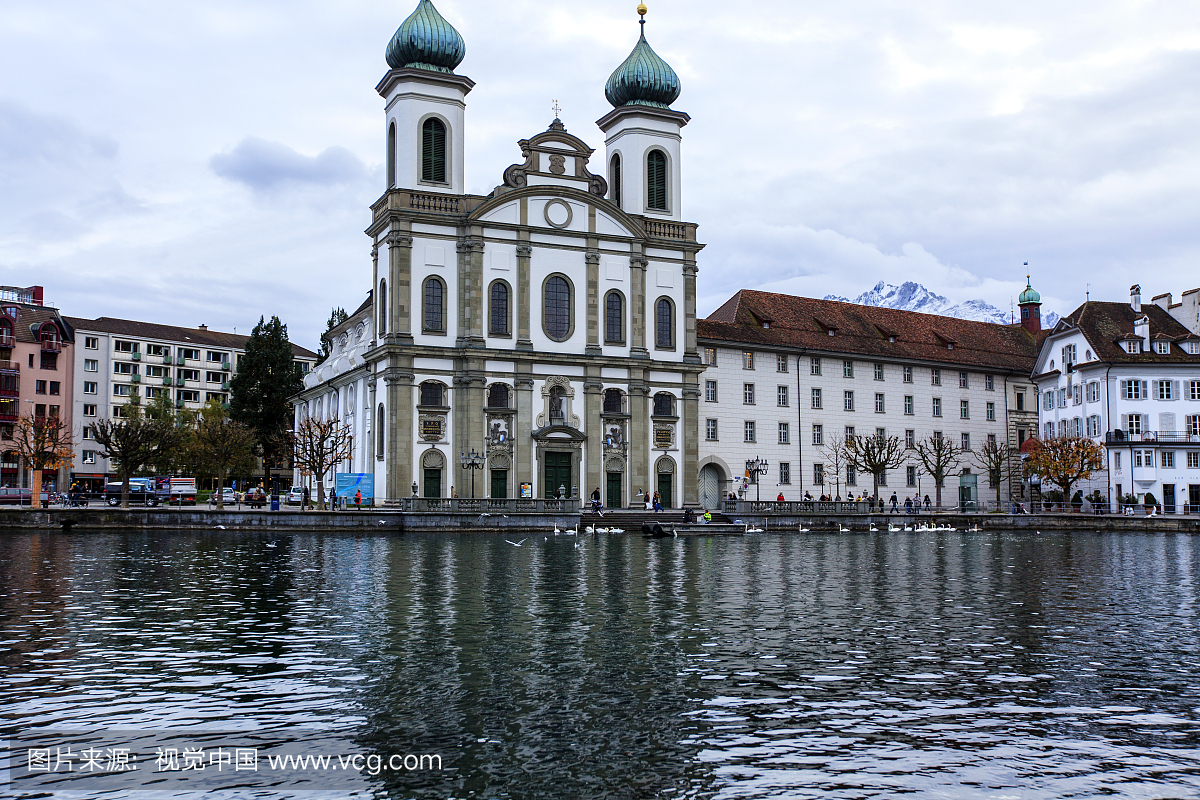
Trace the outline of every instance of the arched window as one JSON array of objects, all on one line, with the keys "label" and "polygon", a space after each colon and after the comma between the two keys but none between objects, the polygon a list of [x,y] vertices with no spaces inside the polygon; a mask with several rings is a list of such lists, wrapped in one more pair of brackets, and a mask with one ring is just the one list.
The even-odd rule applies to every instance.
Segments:
[{"label": "arched window", "polygon": [[554,340],[561,341],[569,337],[571,330],[571,293],[570,286],[566,279],[558,275],[554,275],[547,279],[544,285],[544,326],[546,334]]},{"label": "arched window", "polygon": [[660,298],[656,304],[655,321],[655,343],[657,348],[669,349],[673,348],[673,307],[671,301],[666,298]]},{"label": "arched window", "polygon": [[422,180],[427,182],[446,183],[446,129],[442,121],[436,118],[429,118],[422,124]]},{"label": "arched window", "polygon": [[611,171],[612,201],[619,207],[621,207],[622,199],[622,182],[621,159],[619,154],[614,154],[611,163]]},{"label": "arched window", "polygon": [[439,278],[431,277],[425,281],[423,294],[424,300],[424,308],[423,312],[424,328],[426,332],[445,333],[444,294],[444,285]]},{"label": "arched window", "polygon": [[667,158],[664,152],[658,149],[650,151],[647,157],[647,209],[665,211],[668,207],[667,189],[668,177]]},{"label": "arched window", "polygon": [[510,409],[510,393],[508,384],[499,383],[488,386],[487,403],[487,407],[491,409]]},{"label": "arched window", "polygon": [[387,153],[387,185],[389,189],[395,187],[396,183],[396,161],[397,139],[395,122],[393,121],[389,126],[387,141],[388,152]]},{"label": "arched window", "polygon": [[623,398],[623,392],[619,389],[606,389],[603,398],[603,412],[617,414],[624,413]]},{"label": "arched window", "polygon": [[381,338],[387,331],[387,289],[385,280],[380,281],[378,304],[378,333]]},{"label": "arched window", "polygon": [[379,403],[374,424],[376,432],[377,448],[377,458],[383,458],[385,453],[384,406]]},{"label": "arched window", "polygon": [[625,339],[623,300],[622,295],[616,291],[610,291],[606,297],[605,304],[605,342],[611,344],[623,344]]},{"label": "arched window", "polygon": [[675,402],[676,398],[671,394],[667,393],[656,393],[653,399],[653,407],[652,416],[658,416],[671,417],[676,416],[675,411]]},{"label": "arched window", "polygon": [[336,390],[331,394],[330,401],[330,417],[331,421],[337,421],[339,417],[339,394]]},{"label": "arched window", "polygon": [[506,336],[510,334],[509,317],[509,287],[502,281],[496,281],[491,285],[490,296],[490,318],[489,330],[492,335]]},{"label": "arched window", "polygon": [[419,391],[419,403],[422,406],[437,407],[445,407],[444,388],[442,384],[435,381],[427,381],[420,384]]}]

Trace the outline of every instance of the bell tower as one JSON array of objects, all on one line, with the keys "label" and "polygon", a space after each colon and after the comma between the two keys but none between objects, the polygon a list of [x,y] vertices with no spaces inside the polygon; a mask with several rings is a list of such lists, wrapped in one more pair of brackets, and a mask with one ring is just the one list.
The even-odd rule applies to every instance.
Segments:
[{"label": "bell tower", "polygon": [[386,171],[386,189],[401,188],[423,192],[462,195],[465,190],[465,98],[474,86],[473,80],[453,72],[466,55],[464,38],[440,14],[430,0],[420,0],[416,9],[400,26],[387,46],[386,57],[390,70],[376,88],[385,101]]},{"label": "bell tower", "polygon": [[606,175],[609,186],[609,198],[628,213],[677,221],[682,220],[681,185],[681,130],[691,119],[686,113],[671,109],[669,105],[679,98],[681,84],[675,72],[650,46],[644,34],[646,6],[642,3],[637,9],[640,16],[641,35],[629,57],[612,73],[605,87],[605,96],[615,109],[596,122],[606,137]]}]

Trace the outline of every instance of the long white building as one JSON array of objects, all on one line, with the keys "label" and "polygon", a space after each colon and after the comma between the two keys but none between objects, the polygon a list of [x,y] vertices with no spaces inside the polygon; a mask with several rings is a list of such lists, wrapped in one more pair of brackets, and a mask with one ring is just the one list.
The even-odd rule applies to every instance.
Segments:
[{"label": "long white building", "polygon": [[1106,468],[1081,487],[1086,495],[1097,487],[1114,503],[1131,494],[1141,502],[1149,492],[1168,513],[1200,508],[1200,337],[1159,304],[1142,305],[1140,286],[1133,286],[1129,303],[1089,301],[1062,319],[1045,340],[1033,371],[1039,394],[1041,437],[1087,436],[1106,447]]}]

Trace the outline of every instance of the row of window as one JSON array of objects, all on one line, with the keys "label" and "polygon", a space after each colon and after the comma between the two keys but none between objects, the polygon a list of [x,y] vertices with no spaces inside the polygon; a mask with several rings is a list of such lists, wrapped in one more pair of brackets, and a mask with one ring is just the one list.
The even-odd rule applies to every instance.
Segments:
[{"label": "row of window", "polygon": [[[812,486],[824,486],[834,482],[834,477],[826,471],[826,464],[817,462],[812,464]],[[910,488],[918,487],[918,477],[921,473],[921,468],[917,465],[905,465],[905,487]],[[778,462],[778,483],[782,485],[792,485],[791,462]],[[847,466],[843,482],[848,487],[857,487],[859,475],[857,470],[852,466]],[[887,487],[889,482],[889,474],[886,470],[879,476],[879,487]],[[867,483],[871,482],[868,475]],[[989,478],[989,484],[994,487]]]},{"label": "row of window", "polygon": [[[824,362],[836,360],[813,356],[809,358],[809,374],[813,376],[823,376]],[[856,361],[844,358],[841,362],[841,377],[852,379],[856,377]],[[742,369],[747,370],[756,370],[756,353],[752,351],[742,351]],[[785,354],[775,354],[776,372],[789,373],[789,357]],[[885,364],[872,361],[873,378],[879,381],[885,381]],[[967,371],[958,371],[958,383],[960,388],[969,389],[971,385],[971,373]],[[704,348],[704,362],[712,367],[717,364],[715,348]],[[942,369],[931,367],[930,374],[931,385],[942,386]],[[914,383],[914,367],[905,365],[902,368],[902,382],[907,383]],[[995,391],[995,375],[984,374],[984,388],[989,391]]]},{"label": "row of window", "polygon": [[[174,399],[181,403],[201,403],[201,391],[181,389],[175,392]],[[171,398],[170,392],[162,387],[146,387],[144,391],[146,399],[151,401],[159,397],[165,396]],[[215,400],[223,404],[228,402],[228,395],[220,392],[204,392],[204,403]],[[132,387],[127,385],[114,386],[114,397],[127,398],[133,395]],[[98,413],[98,406],[94,404],[82,404],[83,417],[96,417]],[[114,417],[123,416],[123,407],[115,406],[112,411]]]},{"label": "row of window", "polygon": [[[1120,398],[1126,400],[1141,400],[1154,399],[1164,401],[1172,401],[1186,398],[1192,401],[1200,401],[1200,380],[1183,381],[1164,379],[1149,380],[1131,379],[1121,379],[1120,384]],[[1042,408],[1047,411],[1085,403],[1100,402],[1100,381],[1090,381],[1049,390],[1042,393]]]},{"label": "row of window", "polygon": [[[1133,464],[1134,468],[1155,468],[1155,451],[1134,449],[1132,453]],[[1159,464],[1162,468],[1171,469],[1176,468],[1176,451],[1163,450],[1159,451]],[[1186,468],[1191,469],[1200,469],[1200,451],[1185,451]],[[1114,472],[1120,472],[1122,468],[1122,453],[1118,450],[1114,450],[1111,455]]]},{"label": "row of window", "polygon": [[[114,353],[131,354],[141,354],[141,343],[129,340],[113,339]],[[145,344],[145,354],[149,357],[166,357],[172,355],[172,347],[168,345],[154,344]],[[181,360],[200,360],[202,351],[197,348],[180,347],[175,349],[174,355]],[[207,363],[226,363],[230,361],[230,354],[226,352],[208,350],[206,354]],[[85,349],[95,350],[99,348],[99,337],[85,337]]]},{"label": "row of window", "polygon": [[61,394],[61,383],[57,381],[35,380],[35,394],[48,394],[52,396],[57,396]]},{"label": "row of window", "polygon": [[[756,405],[756,384],[746,383],[743,386],[743,405]],[[705,402],[718,402],[718,390],[717,381],[709,380],[705,382]],[[789,386],[779,385],[776,393],[777,407],[789,407]],[[843,411],[856,411],[855,391],[846,389],[843,393]],[[810,402],[813,409],[823,409],[823,392],[821,388],[812,388]],[[884,393],[874,393],[874,412],[879,413],[886,413],[886,397]],[[904,415],[915,415],[914,396],[903,396]],[[932,417],[943,417],[943,407],[942,398],[934,397],[932,401]],[[960,419],[971,419],[970,401],[963,398],[960,402]],[[996,420],[996,404],[992,402],[985,402],[985,418],[990,421]]]},{"label": "row of window", "polygon": [[[128,376],[142,375],[141,365],[131,362],[114,362],[113,371],[115,375]],[[149,378],[171,378],[172,370],[168,367],[153,365],[144,365],[144,375]],[[181,368],[175,370],[175,378],[180,381],[200,382],[201,371],[197,369],[191,369]],[[229,380],[229,374],[224,372],[215,372],[209,371],[204,374],[207,383],[222,384]],[[85,360],[84,372],[98,372],[98,362],[94,360]]]},{"label": "row of window", "polygon": [[[743,443],[758,443],[757,436],[758,430],[756,421],[743,421]],[[705,422],[705,441],[719,441],[719,420],[709,417]],[[777,443],[783,445],[791,444],[790,423],[780,421],[777,425]],[[813,424],[811,428],[811,445],[820,446],[825,445],[824,428],[823,424]],[[916,445],[916,434],[914,429],[907,429],[904,436],[906,449],[914,449]],[[971,450],[972,441],[970,432],[961,432],[960,446],[964,450]],[[846,425],[844,432],[845,438],[853,438],[855,434],[855,427]],[[987,441],[991,444],[996,444],[996,434],[987,434]],[[876,435],[886,436],[886,428],[876,428]],[[942,431],[934,431],[933,436],[938,439],[942,439]]]}]

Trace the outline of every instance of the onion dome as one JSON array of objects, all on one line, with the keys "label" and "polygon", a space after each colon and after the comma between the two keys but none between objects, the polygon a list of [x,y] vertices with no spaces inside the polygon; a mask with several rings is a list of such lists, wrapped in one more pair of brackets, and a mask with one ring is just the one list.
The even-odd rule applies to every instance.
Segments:
[{"label": "onion dome", "polygon": [[[645,17],[641,21],[642,33],[636,46],[623,64],[614,71],[606,83],[605,94],[608,101],[616,108],[632,105],[637,105],[666,108],[679,97],[681,90],[679,78],[674,71],[649,45],[644,34]],[[637,9],[643,16],[647,11],[643,5]]]},{"label": "onion dome", "polygon": [[1041,303],[1040,294],[1032,288],[1027,274],[1027,288],[1019,295],[1018,304]]},{"label": "onion dome", "polygon": [[392,69],[413,68],[450,73],[463,61],[466,52],[465,41],[456,29],[442,17],[430,0],[421,0],[416,9],[401,25],[392,38],[386,50],[386,61]]}]

